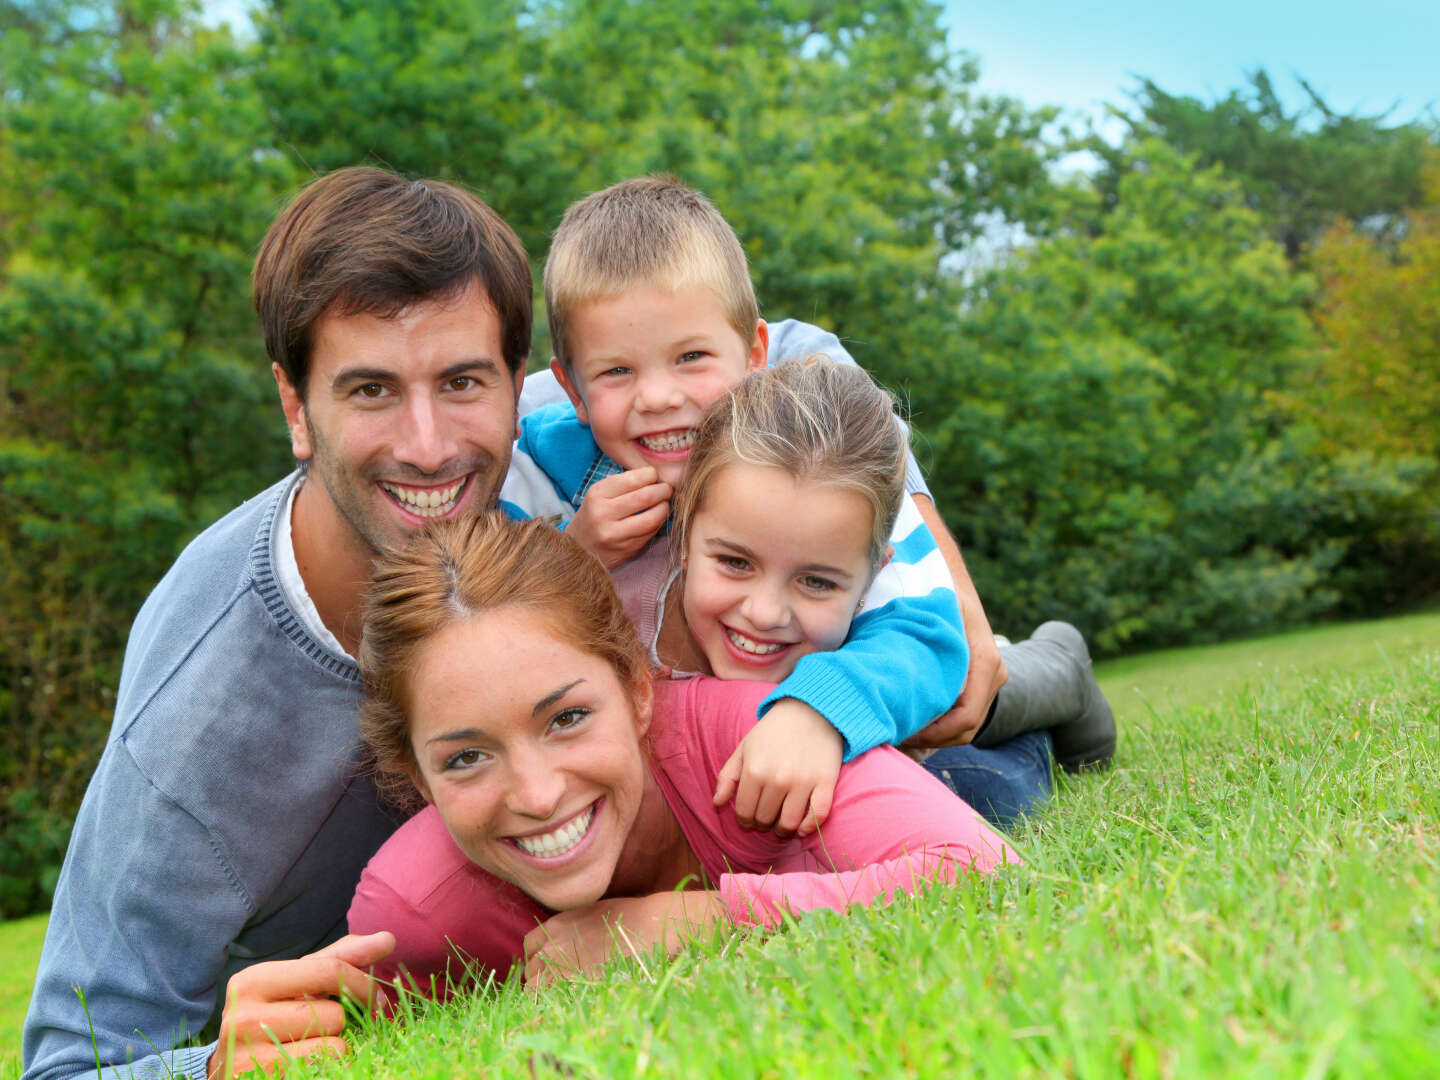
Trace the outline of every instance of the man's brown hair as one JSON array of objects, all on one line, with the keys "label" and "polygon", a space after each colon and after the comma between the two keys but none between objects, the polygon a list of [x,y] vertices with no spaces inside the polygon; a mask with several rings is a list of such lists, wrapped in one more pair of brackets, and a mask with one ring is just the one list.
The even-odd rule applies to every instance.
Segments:
[{"label": "man's brown hair", "polygon": [[274,221],[262,244],[253,273],[254,304],[261,323],[267,351],[303,399],[310,365],[314,325],[324,314],[394,316],[417,302],[457,296],[477,281],[499,316],[503,357],[511,372],[523,371],[530,347],[533,289],[529,262],[517,236],[497,213],[474,194],[441,180],[410,180],[376,167],[352,167],[334,171],[310,183]]}]

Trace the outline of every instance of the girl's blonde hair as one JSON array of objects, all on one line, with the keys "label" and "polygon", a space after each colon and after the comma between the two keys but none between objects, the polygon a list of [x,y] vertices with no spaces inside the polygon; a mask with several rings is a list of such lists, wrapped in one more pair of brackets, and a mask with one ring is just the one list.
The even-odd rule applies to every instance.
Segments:
[{"label": "girl's blonde hair", "polygon": [[872,571],[881,566],[904,494],[907,447],[906,429],[895,411],[895,399],[857,365],[838,363],[818,353],[805,359],[753,372],[708,411],[699,428],[675,502],[671,556],[677,563],[685,559],[691,526],[713,476],[727,465],[739,463],[780,468],[802,481],[852,490],[865,498],[875,512],[869,553]]},{"label": "girl's blonde hair", "polygon": [[409,696],[409,680],[422,644],[446,626],[506,606],[522,607],[543,616],[561,639],[610,663],[622,685],[639,690],[649,676],[635,631],[602,564],[576,543],[538,518],[518,524],[494,510],[469,519],[435,524],[381,558],[365,606],[359,664],[365,693],[358,729],[373,758],[378,786],[395,802],[413,807],[419,799],[410,782],[416,763],[410,738],[411,715],[417,704]]}]

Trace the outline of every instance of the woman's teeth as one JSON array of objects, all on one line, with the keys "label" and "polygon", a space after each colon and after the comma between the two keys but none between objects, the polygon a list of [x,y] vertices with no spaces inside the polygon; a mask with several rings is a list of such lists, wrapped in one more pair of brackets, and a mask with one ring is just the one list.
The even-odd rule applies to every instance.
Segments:
[{"label": "woman's teeth", "polygon": [[745,652],[755,655],[768,655],[778,652],[787,647],[787,643],[761,643],[748,638],[731,628],[725,626],[725,632],[733,644]]},{"label": "woman's teeth", "polygon": [[588,809],[561,827],[549,833],[536,836],[515,837],[514,841],[521,850],[534,857],[547,858],[557,857],[564,854],[574,847],[587,833],[595,813],[595,807],[593,803]]},{"label": "woman's teeth", "polygon": [[468,477],[443,488],[418,489],[382,482],[381,486],[408,511],[420,517],[441,517],[452,511],[455,507],[459,493],[464,489]]},{"label": "woman's teeth", "polygon": [[690,449],[693,444],[696,434],[694,428],[638,437],[638,441],[648,449],[660,452],[673,452]]}]

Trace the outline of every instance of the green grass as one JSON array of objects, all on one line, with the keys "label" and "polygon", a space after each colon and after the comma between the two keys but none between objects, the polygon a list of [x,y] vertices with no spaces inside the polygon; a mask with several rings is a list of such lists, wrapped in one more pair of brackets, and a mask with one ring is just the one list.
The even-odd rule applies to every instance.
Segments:
[{"label": "green grass", "polygon": [[35,971],[48,917],[40,915],[28,918],[0,923],[0,1031],[10,1033],[0,1047],[0,1076],[18,1075],[20,1060],[20,1032],[32,989]]},{"label": "green grass", "polygon": [[535,996],[512,986],[356,1033],[349,1059],[290,1073],[328,1077],[493,1075],[530,1077],[693,1076],[1297,1077],[1434,1076],[1440,1059],[1440,719],[1440,615],[1311,630],[1243,643],[1154,654],[1101,665],[1099,674],[1123,724],[1120,761],[1106,774],[1062,785],[1049,811],[1017,834],[1028,867],[843,918],[816,914],[775,936],[730,936],[666,962],[618,965],[603,982],[562,986]]}]

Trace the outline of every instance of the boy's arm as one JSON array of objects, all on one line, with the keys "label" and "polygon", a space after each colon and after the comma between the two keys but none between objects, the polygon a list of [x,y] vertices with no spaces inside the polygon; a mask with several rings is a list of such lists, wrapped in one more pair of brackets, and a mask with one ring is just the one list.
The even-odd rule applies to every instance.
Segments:
[{"label": "boy's arm", "polygon": [[906,741],[907,747],[930,748],[969,743],[981,727],[998,692],[1008,679],[1008,674],[981,602],[959,549],[929,495],[915,494],[913,501],[943,556],[955,587],[970,655],[969,669],[963,689],[953,707]]}]

